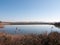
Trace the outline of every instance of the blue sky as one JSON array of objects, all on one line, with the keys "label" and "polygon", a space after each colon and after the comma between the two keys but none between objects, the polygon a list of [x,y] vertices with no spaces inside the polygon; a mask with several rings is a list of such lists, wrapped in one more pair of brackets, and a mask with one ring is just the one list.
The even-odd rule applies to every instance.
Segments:
[{"label": "blue sky", "polygon": [[0,20],[3,21],[42,21],[51,22],[60,21],[60,0],[0,0]]}]

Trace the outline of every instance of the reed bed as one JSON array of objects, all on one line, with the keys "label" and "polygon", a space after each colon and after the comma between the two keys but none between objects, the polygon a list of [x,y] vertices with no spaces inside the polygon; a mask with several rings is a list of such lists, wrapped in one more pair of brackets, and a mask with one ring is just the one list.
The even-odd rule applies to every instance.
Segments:
[{"label": "reed bed", "polygon": [[60,33],[56,32],[52,32],[48,34],[46,33],[35,35],[37,34],[24,35],[14,35],[2,33],[0,33],[0,45],[60,45]]}]

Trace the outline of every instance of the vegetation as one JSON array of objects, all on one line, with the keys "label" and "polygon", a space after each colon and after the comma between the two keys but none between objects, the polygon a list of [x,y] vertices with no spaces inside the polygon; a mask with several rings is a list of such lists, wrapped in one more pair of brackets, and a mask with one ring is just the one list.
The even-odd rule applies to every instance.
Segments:
[{"label": "vegetation", "polygon": [[47,33],[36,35],[37,34],[24,35],[13,35],[2,33],[0,33],[0,45],[60,45],[60,33],[56,32],[52,32],[48,34]]}]

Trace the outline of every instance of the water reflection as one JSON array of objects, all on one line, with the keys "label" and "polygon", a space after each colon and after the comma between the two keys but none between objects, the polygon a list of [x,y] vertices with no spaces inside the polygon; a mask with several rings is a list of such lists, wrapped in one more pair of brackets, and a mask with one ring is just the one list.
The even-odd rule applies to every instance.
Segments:
[{"label": "water reflection", "polygon": [[43,33],[48,32],[48,33],[54,31],[59,31],[59,29],[60,31],[59,26],[49,25],[18,25],[20,26],[16,25],[12,25],[14,26],[9,25],[7,26],[3,27],[5,28],[0,28],[0,32],[3,32],[13,34],[29,34],[34,33],[35,34],[39,34]]},{"label": "water reflection", "polygon": [[[53,25],[51,28],[53,28],[53,26],[57,27],[55,28],[60,28],[60,25]],[[6,28],[4,27],[0,27],[0,29]],[[18,27],[16,27],[16,30],[18,30]]]},{"label": "water reflection", "polygon": [[60,25],[54,25],[55,27],[60,28]]}]

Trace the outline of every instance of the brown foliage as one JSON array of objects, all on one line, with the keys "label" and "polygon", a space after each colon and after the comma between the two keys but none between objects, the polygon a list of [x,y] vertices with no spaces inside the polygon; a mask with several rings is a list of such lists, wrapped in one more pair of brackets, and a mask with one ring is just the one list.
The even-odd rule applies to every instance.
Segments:
[{"label": "brown foliage", "polygon": [[43,34],[35,35],[37,34],[25,35],[17,35],[19,36],[15,35],[11,35],[2,33],[0,33],[0,45],[60,45],[60,33],[56,32],[52,32],[50,33],[47,35],[48,34]]}]

